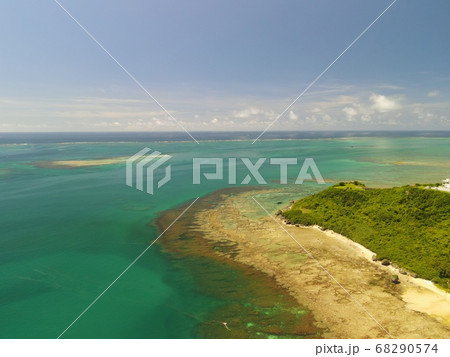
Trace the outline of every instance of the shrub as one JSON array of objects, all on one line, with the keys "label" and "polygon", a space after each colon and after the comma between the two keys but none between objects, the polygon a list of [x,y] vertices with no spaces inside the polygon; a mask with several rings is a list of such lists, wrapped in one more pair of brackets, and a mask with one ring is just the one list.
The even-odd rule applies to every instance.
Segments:
[{"label": "shrub", "polygon": [[[283,216],[294,224],[312,225],[316,224],[324,228],[336,231],[365,246],[377,254],[378,260],[393,261],[405,270],[426,279],[435,279],[437,283],[446,288],[450,273],[450,194],[441,191],[425,189],[420,183],[417,187],[406,186],[387,189],[354,190],[336,189],[348,184],[341,182],[339,184],[326,189],[314,195],[301,199],[294,204],[291,209],[284,212]],[[364,185],[357,180],[348,185]]]}]

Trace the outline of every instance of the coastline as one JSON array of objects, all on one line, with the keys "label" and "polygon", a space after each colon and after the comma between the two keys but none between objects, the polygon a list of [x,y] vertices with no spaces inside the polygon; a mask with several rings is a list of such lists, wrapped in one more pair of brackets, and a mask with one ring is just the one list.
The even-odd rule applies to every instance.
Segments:
[{"label": "coastline", "polygon": [[[362,310],[319,266],[302,251],[282,229],[255,204],[251,196],[257,196],[259,201],[268,203],[276,190],[251,189],[225,189],[202,198],[202,208],[190,214],[191,225],[186,234],[201,233],[202,239],[213,247],[227,246],[227,249],[214,249],[212,259],[248,267],[263,273],[292,297],[302,306],[312,312],[314,325],[323,332],[322,336],[326,338],[387,338],[391,337],[379,325],[384,327],[394,338],[444,338],[450,336],[450,328],[446,317],[441,315],[443,308],[447,304],[448,294],[419,280],[401,275],[399,284],[393,284],[390,279],[394,267],[386,267],[371,260],[372,252],[347,238],[332,232],[323,232],[317,228],[284,226],[290,233],[302,242],[305,247],[367,311]],[[436,309],[433,305],[437,300],[444,299]],[[164,244],[170,252],[174,247]],[[200,253],[191,250],[187,255]],[[376,321],[368,316],[367,312],[374,316]],[[235,322],[247,323],[236,318]]]},{"label": "coastline", "polygon": [[[344,243],[349,246],[354,247],[359,253],[364,258],[378,268],[383,269],[388,273],[397,275],[401,284],[405,284],[407,287],[403,293],[402,298],[410,309],[427,314],[436,318],[441,322],[450,327],[450,294],[437,286],[431,281],[420,278],[414,277],[409,274],[402,274],[403,268],[391,265],[386,266],[382,265],[380,261],[374,261],[372,257],[377,254],[364,246],[332,230],[325,230],[321,227],[317,225],[309,226],[299,226],[306,229],[312,229],[318,231]],[[289,224],[283,219],[277,218],[284,224],[290,226],[296,226]]]},{"label": "coastline", "polygon": [[[312,313],[288,292],[286,288],[278,285],[274,279],[252,266],[233,259],[238,253],[238,245],[228,240],[211,241],[206,237],[196,221],[197,214],[208,211],[214,205],[220,202],[220,196],[229,190],[219,190],[199,199],[194,207],[183,215],[158,243],[163,253],[168,254],[173,263],[189,270],[195,283],[196,289],[217,300],[217,306],[199,316],[190,316],[196,321],[197,326],[192,332],[194,337],[209,338],[321,338],[322,330],[317,324]],[[187,205],[182,205],[173,210],[163,211],[153,223],[161,233]],[[240,188],[232,191],[239,194]]]}]

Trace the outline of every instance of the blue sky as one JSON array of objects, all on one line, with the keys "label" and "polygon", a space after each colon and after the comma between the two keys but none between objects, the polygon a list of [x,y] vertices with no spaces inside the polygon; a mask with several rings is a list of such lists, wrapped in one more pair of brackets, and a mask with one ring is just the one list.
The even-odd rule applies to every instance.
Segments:
[{"label": "blue sky", "polygon": [[[367,1],[355,0],[229,1],[60,0],[61,4],[126,68],[189,130],[262,130],[383,11],[392,1],[379,0]],[[0,118],[0,131],[164,131],[181,129],[51,0],[34,1],[16,0],[0,3]],[[393,130],[416,129],[439,130],[450,128],[449,70],[450,4],[449,0],[399,0],[270,130]]]}]

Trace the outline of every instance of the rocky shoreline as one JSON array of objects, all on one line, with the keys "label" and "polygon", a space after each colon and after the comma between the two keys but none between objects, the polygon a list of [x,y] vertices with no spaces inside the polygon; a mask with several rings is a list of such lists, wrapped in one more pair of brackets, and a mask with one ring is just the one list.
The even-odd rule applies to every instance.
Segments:
[{"label": "rocky shoreline", "polygon": [[[447,324],[447,312],[445,311],[448,295],[425,282],[407,275],[401,275],[399,284],[393,284],[391,278],[395,268],[391,266],[385,266],[372,260],[373,253],[356,243],[333,232],[323,232],[319,228],[284,226],[329,271],[340,285],[336,284],[317,264],[304,253],[280,227],[257,206],[252,198],[254,195],[262,205],[273,199],[271,190],[244,191],[236,192],[231,191],[224,191],[214,200],[209,208],[196,213],[194,217],[195,224],[205,239],[213,243],[226,242],[233,245],[233,254],[217,250],[215,254],[256,269],[264,273],[285,289],[301,304],[313,312],[316,326],[324,330],[323,336],[327,338],[388,338],[392,336],[396,338],[442,338],[450,336],[450,328]],[[422,305],[424,299],[432,305],[437,302],[438,308],[433,311],[427,310]],[[344,286],[350,296],[340,287]],[[364,309],[355,304],[355,299]]]}]

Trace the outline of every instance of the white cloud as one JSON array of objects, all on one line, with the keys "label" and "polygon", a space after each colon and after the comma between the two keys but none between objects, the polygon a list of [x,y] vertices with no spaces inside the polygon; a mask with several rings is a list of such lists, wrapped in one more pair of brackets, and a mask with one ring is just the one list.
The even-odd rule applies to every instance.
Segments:
[{"label": "white cloud", "polygon": [[238,118],[247,118],[254,115],[257,115],[261,113],[261,110],[257,108],[253,107],[249,107],[249,108],[242,110],[239,111],[235,113],[235,117]]},{"label": "white cloud", "polygon": [[[277,117],[277,113],[272,110],[269,110],[262,108],[252,106],[245,109],[233,112],[233,116],[236,118],[241,119],[246,119],[255,118],[259,120],[260,122],[264,122],[264,120],[269,119],[273,120]],[[246,124],[250,123],[250,121],[245,121]]]},{"label": "white cloud", "polygon": [[298,115],[297,115],[291,110],[290,112],[289,110],[288,118],[291,120],[296,120],[298,119]]},{"label": "white cloud", "polygon": [[386,113],[392,111],[397,110],[401,108],[401,106],[396,100],[391,97],[389,97],[382,95],[372,94],[369,99],[373,103],[371,107],[371,108],[380,113]]},{"label": "white cloud", "polygon": [[367,124],[370,123],[372,123],[372,117],[370,115],[364,114],[361,117],[361,121]]},{"label": "white cloud", "polygon": [[435,119],[435,115],[428,110],[427,109],[424,105],[420,104],[415,104],[412,111],[413,114],[417,115],[417,118],[422,122],[428,123]]},{"label": "white cloud", "polygon": [[354,118],[358,115],[358,111],[353,107],[344,107],[342,110],[346,116],[346,119],[349,121],[354,121]]},{"label": "white cloud", "polygon": [[318,121],[318,119],[316,115],[310,115],[312,116],[307,116],[306,118],[306,122],[310,124],[316,124]]},{"label": "white cloud", "polygon": [[[399,129],[414,127],[421,129],[431,129],[448,128],[449,122],[450,102],[436,90],[425,94],[424,102],[414,102],[406,97],[407,90],[391,95],[393,87],[384,89],[372,85],[370,89],[353,87],[348,90],[316,93],[312,96],[304,96],[302,103],[289,109],[286,113],[284,121],[280,120],[273,125],[272,130],[298,130],[301,123],[301,129],[318,130],[324,128],[332,130],[341,129],[381,130],[385,128],[395,127]],[[130,99],[100,98],[0,98],[1,131],[26,131],[25,125],[36,130],[115,130],[119,131],[154,130],[179,130],[178,125],[161,110],[150,102]],[[219,96],[182,96],[164,103],[178,121],[189,130],[263,130],[290,104],[289,96],[280,97],[235,96],[231,94]],[[440,98],[427,101],[427,96]]]}]

